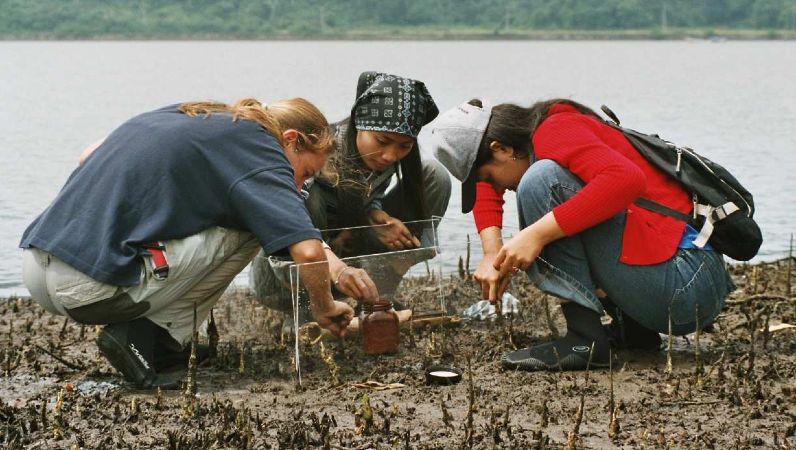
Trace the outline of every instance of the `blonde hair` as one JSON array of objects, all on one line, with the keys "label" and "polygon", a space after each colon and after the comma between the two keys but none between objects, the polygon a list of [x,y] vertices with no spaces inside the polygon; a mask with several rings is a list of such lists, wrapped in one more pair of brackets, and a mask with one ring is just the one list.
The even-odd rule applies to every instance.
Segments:
[{"label": "blonde hair", "polygon": [[202,114],[206,116],[218,112],[231,113],[233,122],[239,119],[251,120],[258,123],[270,133],[285,148],[286,144],[282,136],[283,132],[289,129],[294,129],[298,132],[297,144],[299,149],[306,149],[314,153],[323,153],[328,154],[334,151],[335,147],[334,137],[324,116],[313,104],[302,98],[293,98],[281,100],[265,105],[253,98],[244,98],[231,105],[220,102],[207,101],[199,102],[186,102],[177,107],[180,112],[192,117]]}]

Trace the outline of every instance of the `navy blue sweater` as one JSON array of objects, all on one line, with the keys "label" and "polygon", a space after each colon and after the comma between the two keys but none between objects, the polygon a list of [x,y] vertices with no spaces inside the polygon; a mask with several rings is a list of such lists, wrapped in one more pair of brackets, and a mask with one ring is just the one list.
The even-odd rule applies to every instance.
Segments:
[{"label": "navy blue sweater", "polygon": [[53,202],[25,231],[20,244],[22,248],[34,247],[47,251],[76,269],[99,281],[114,285],[125,286],[138,284],[141,274],[141,244],[152,241],[183,238],[214,226],[250,231],[256,236],[266,253],[270,254],[302,240],[320,239],[320,234],[311,223],[302,199],[295,185],[292,168],[278,141],[256,122],[241,119],[233,122],[229,114],[189,117],[181,113],[173,105],[134,117],[116,129],[70,177]]}]

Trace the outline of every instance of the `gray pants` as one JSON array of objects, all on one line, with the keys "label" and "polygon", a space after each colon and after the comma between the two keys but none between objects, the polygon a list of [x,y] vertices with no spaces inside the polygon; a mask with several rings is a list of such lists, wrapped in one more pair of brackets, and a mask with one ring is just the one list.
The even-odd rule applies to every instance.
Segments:
[{"label": "gray pants", "polygon": [[[256,297],[264,306],[286,312],[292,310],[292,300],[288,267],[292,262],[287,258],[269,257],[261,251],[253,260],[250,276],[250,283]],[[434,159],[421,159],[423,179],[429,213],[433,216],[442,217],[446,212],[451,193],[451,185],[450,176],[444,166]],[[305,203],[315,226],[322,230],[336,227],[339,222],[337,216],[337,197],[333,191],[317,183],[313,186]],[[360,245],[355,253],[336,255],[342,257],[381,253],[388,251],[377,241],[363,231],[360,239],[352,239],[366,241],[366,245]],[[402,208],[400,194],[397,189],[393,188],[387,191],[382,203],[384,210],[392,216],[398,216]],[[435,247],[433,231],[429,227],[420,234],[421,248]],[[394,280],[373,280],[379,285],[398,284],[403,273]],[[391,274],[372,274],[373,277],[383,276],[392,278]],[[433,252],[424,252],[431,257]],[[408,258],[416,255],[407,255]]]},{"label": "gray pants", "polygon": [[145,257],[139,284],[134,286],[115,286],[97,281],[78,271],[49,253],[33,248],[23,251],[23,279],[34,300],[51,313],[67,316],[80,323],[93,324],[106,324],[129,321],[143,316],[168,331],[177,342],[184,344],[190,340],[193,328],[194,304],[197,312],[197,326],[207,318],[211,309],[235,277],[253,258],[260,246],[252,233],[215,227],[183,239],[164,241],[170,270],[166,279],[155,279],[149,259]]}]

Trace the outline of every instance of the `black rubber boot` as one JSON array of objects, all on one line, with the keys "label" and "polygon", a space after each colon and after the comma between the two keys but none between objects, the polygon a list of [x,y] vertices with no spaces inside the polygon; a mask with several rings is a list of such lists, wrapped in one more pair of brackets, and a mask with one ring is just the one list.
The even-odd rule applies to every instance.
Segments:
[{"label": "black rubber boot", "polygon": [[600,322],[600,315],[592,310],[571,302],[560,305],[567,323],[567,334],[563,337],[550,342],[504,354],[501,361],[503,366],[508,369],[517,369],[533,371],[580,370],[591,368],[608,367],[610,355],[610,346],[608,338]]},{"label": "black rubber boot", "polygon": [[611,323],[605,326],[608,335],[611,341],[612,346],[620,350],[645,350],[650,351],[660,349],[662,341],[659,333],[645,327],[626,314],[614,303],[607,297],[600,300],[605,310],[612,319]]},{"label": "black rubber boot", "polygon": [[116,370],[120,372],[126,380],[134,383],[137,387],[147,389],[159,387],[163,389],[174,389],[179,387],[181,376],[165,374],[158,374],[154,366],[155,356],[156,337],[159,327],[144,317],[132,321],[115,323],[105,326],[97,339],[97,343],[99,350]]},{"label": "black rubber boot", "polygon": [[[165,372],[170,372],[187,371],[187,365],[190,357],[191,347],[190,343],[184,346],[171,337],[167,330],[156,326],[155,348],[153,364],[154,368],[158,373]],[[197,355],[197,365],[209,357],[209,346],[205,344],[197,344],[196,357]]]}]

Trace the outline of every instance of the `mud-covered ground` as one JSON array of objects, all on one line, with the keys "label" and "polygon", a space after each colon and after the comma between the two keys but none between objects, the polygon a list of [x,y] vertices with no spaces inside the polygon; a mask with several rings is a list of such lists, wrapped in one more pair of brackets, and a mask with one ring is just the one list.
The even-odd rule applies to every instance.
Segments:
[{"label": "mud-covered ground", "polygon": [[[201,363],[195,380],[199,393],[138,391],[125,384],[98,354],[94,341],[98,331],[48,314],[25,298],[0,301],[0,448],[102,448],[106,449],[301,448],[354,449],[381,448],[642,448],[655,449],[796,448],[796,328],[779,329],[778,324],[796,324],[796,301],[791,260],[731,268],[738,287],[711,331],[672,338],[673,351],[615,353],[613,369],[574,373],[531,373],[502,371],[498,359],[503,352],[546,340],[565,329],[556,303],[527,285],[514,285],[510,291],[521,300],[521,314],[511,320],[471,323],[448,329],[428,328],[403,333],[401,352],[394,357],[372,357],[362,354],[357,337],[301,347],[302,386],[298,388],[293,363],[293,340],[281,333],[282,315],[262,308],[244,293],[229,293],[214,310],[220,338],[216,360]],[[438,302],[433,282],[423,277],[403,281],[400,297],[406,303],[428,311]],[[426,386],[422,368],[431,363],[451,364],[466,371],[462,382],[454,386]],[[472,283],[458,278],[444,280],[448,301],[459,313],[478,298]]]}]

